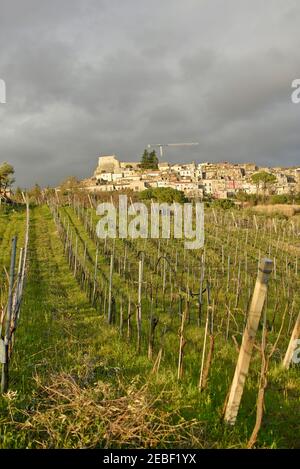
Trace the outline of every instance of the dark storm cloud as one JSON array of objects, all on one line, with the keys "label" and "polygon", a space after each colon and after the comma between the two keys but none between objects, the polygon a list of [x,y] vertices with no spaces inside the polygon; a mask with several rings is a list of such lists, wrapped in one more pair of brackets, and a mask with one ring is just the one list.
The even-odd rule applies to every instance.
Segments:
[{"label": "dark storm cloud", "polygon": [[171,161],[189,160],[208,161],[218,160],[255,161],[260,164],[279,165],[299,165],[299,131],[300,106],[290,104],[291,80],[300,76],[300,62],[297,46],[299,39],[300,6],[296,0],[276,0],[269,2],[238,0],[186,0],[143,1],[139,0],[53,0],[0,1],[0,75],[7,83],[7,105],[0,105],[0,161],[7,160],[15,164],[17,183],[21,185],[56,184],[67,175],[90,176],[100,153],[116,153],[121,159],[136,160],[149,142],[200,141],[199,147],[167,150],[166,157]]}]

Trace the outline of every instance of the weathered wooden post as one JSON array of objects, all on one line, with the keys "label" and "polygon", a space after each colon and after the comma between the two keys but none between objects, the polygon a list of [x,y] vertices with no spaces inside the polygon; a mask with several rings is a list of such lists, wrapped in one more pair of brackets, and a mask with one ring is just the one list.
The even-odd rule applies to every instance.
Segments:
[{"label": "weathered wooden post", "polygon": [[240,293],[240,282],[241,266],[241,261],[239,261],[238,270],[237,284],[236,289],[236,293],[235,308],[239,307],[238,306]]},{"label": "weathered wooden post", "polygon": [[142,252],[142,257],[139,261],[139,268],[138,289],[138,297],[137,318],[137,335],[138,333],[137,342],[137,346],[138,352],[140,352],[141,346],[141,342],[142,322],[142,303],[141,305],[142,299],[142,288],[143,268],[143,263],[144,255]]},{"label": "weathered wooden post", "polygon": [[73,237],[73,233],[71,230],[70,235],[68,247],[68,258],[69,266],[71,269],[72,255],[72,245]]},{"label": "weathered wooden post", "polygon": [[83,261],[83,265],[85,268],[87,253],[87,244],[85,240],[84,245],[84,252]]},{"label": "weathered wooden post", "polygon": [[152,360],[154,348],[155,338],[155,332],[156,326],[157,326],[159,321],[158,318],[154,317],[152,317],[150,321],[150,330],[148,348],[148,359],[151,360]]},{"label": "weathered wooden post", "polygon": [[11,326],[10,330],[11,338],[11,347],[13,347],[14,341],[14,333],[17,327],[17,325],[20,309],[22,297],[23,283],[23,279],[22,275],[23,269],[23,265],[25,253],[25,248],[20,248],[19,261],[15,289],[13,297],[12,313],[11,318]]},{"label": "weathered wooden post", "polygon": [[129,342],[131,338],[131,314],[132,316],[131,310],[131,306],[130,295],[128,298],[127,321],[127,338]]},{"label": "weathered wooden post", "polygon": [[[210,286],[208,282],[206,287],[207,295],[207,312],[205,329],[204,336],[204,340],[202,353],[201,364],[200,375],[199,379],[198,388],[201,391],[205,387],[212,358],[213,351],[214,347],[213,326],[213,307],[211,306],[210,293]],[[210,345],[208,357],[206,371],[204,368],[204,363],[205,359],[207,338],[208,331],[210,336]]]},{"label": "weathered wooden post", "polygon": [[95,299],[96,287],[97,276],[98,262],[98,246],[97,244],[96,250],[95,261],[94,270],[93,287],[92,301],[94,304]]},{"label": "weathered wooden post", "polygon": [[13,315],[12,319],[14,323],[13,329],[14,328],[15,328],[16,317],[18,305],[21,294],[20,287],[21,287],[22,273],[23,264],[24,256],[24,248],[21,248],[20,250],[18,268],[17,275],[16,286],[13,299],[13,308],[12,306]]},{"label": "weathered wooden post", "polygon": [[244,333],[235,372],[231,387],[224,418],[225,422],[234,426],[236,420],[243,392],[245,382],[248,372],[255,338],[265,300],[267,291],[267,285],[272,269],[273,261],[265,258],[261,260],[251,303],[248,315],[248,319]]},{"label": "weathered wooden post", "polygon": [[221,250],[222,266],[222,271],[224,275],[224,246],[222,243]]},{"label": "weathered wooden post", "polygon": [[93,209],[94,208],[91,200],[90,194],[88,194],[88,198],[90,205],[91,209]]},{"label": "weathered wooden post", "polygon": [[166,259],[164,256],[163,261],[163,272],[162,287],[163,295],[164,297],[166,286]]},{"label": "weathered wooden post", "polygon": [[213,214],[214,218],[214,221],[217,226],[217,224],[218,222],[216,214],[214,209],[212,209]]},{"label": "weathered wooden post", "polygon": [[226,290],[228,293],[230,282],[230,257],[228,254],[227,267],[227,283]]},{"label": "weathered wooden post", "polygon": [[123,326],[124,322],[123,315],[123,301],[121,297],[120,304],[120,308],[119,325],[119,332],[121,338],[123,334]]},{"label": "weathered wooden post", "polygon": [[9,286],[8,299],[6,316],[6,320],[4,342],[1,338],[1,345],[2,351],[1,356],[2,368],[1,389],[1,393],[5,393],[8,389],[9,371],[9,347],[11,335],[11,322],[13,302],[13,293],[15,274],[16,251],[17,245],[17,235],[12,239],[11,260],[10,265]]},{"label": "weathered wooden post", "polygon": [[125,243],[124,254],[123,269],[123,275],[125,276],[126,271],[126,267],[127,253],[127,246]]},{"label": "weathered wooden post", "polygon": [[112,307],[111,309],[112,303],[112,284],[113,268],[113,264],[114,258],[113,254],[111,254],[110,259],[110,270],[109,283],[108,302],[108,323],[111,324],[112,322]]},{"label": "weathered wooden post", "polygon": [[204,254],[202,254],[201,259],[201,269],[200,282],[199,289],[198,308],[198,324],[199,328],[201,324],[202,309],[203,299],[202,301],[203,289],[203,285],[205,273],[205,259]]},{"label": "weathered wooden post", "polygon": [[75,249],[74,264],[74,277],[76,277],[77,271],[77,265],[78,249],[78,236],[76,235]]},{"label": "weathered wooden post", "polygon": [[297,340],[300,336],[300,313],[299,313],[293,330],[287,350],[283,361],[283,367],[287,369],[288,369],[291,363],[293,355],[297,347]]},{"label": "weathered wooden post", "polygon": [[183,374],[183,366],[184,348],[186,344],[186,341],[184,337],[184,329],[186,318],[186,310],[184,310],[182,314],[180,330],[179,331],[179,349],[178,364],[177,379],[179,380],[182,378]]},{"label": "weathered wooden post", "polygon": [[230,320],[230,313],[231,315],[230,307],[230,301],[229,299],[229,304],[227,305],[226,306],[227,312],[226,329],[225,335],[226,341],[227,343],[228,339],[229,332]]}]

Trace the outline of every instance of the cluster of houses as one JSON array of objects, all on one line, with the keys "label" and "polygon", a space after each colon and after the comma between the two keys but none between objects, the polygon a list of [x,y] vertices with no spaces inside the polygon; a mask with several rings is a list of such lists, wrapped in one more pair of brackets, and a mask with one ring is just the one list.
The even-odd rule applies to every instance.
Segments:
[{"label": "cluster of houses", "polygon": [[122,191],[126,190],[141,191],[149,188],[168,187],[183,191],[188,197],[201,197],[209,195],[214,198],[226,199],[233,196],[239,191],[243,191],[249,194],[257,193],[257,186],[251,181],[251,176],[258,171],[266,171],[276,175],[276,181],[272,186],[272,194],[294,194],[300,192],[300,168],[267,168],[259,167],[252,163],[231,163],[227,162],[217,163],[206,163],[171,164],[167,162],[158,163],[158,170],[142,170],[138,162],[120,162],[114,154],[109,156],[100,156],[97,167],[92,178],[85,181],[87,188],[93,192],[104,191]]}]

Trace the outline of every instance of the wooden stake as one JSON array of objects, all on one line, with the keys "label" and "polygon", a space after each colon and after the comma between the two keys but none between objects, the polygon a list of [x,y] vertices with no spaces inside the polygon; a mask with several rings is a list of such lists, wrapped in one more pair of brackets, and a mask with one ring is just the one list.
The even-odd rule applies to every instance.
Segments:
[{"label": "wooden stake", "polygon": [[[92,301],[94,304],[96,289],[97,271],[98,267],[98,247],[97,245],[95,259],[94,271],[93,288]],[[77,239],[76,240],[77,242]]]},{"label": "wooden stake", "polygon": [[114,258],[113,254],[111,254],[110,259],[110,269],[109,284],[108,303],[108,323],[111,324],[112,322],[112,284],[113,268],[113,264]]},{"label": "wooden stake", "polygon": [[201,324],[202,306],[203,303],[202,298],[203,290],[203,286],[205,271],[205,267],[204,254],[202,254],[201,259],[201,267],[200,282],[199,289],[198,308],[198,326],[202,325]]},{"label": "wooden stake", "polygon": [[131,305],[130,298],[129,296],[128,302],[127,319],[127,338],[129,342],[131,338],[131,314],[132,316],[131,309]]},{"label": "wooden stake", "polygon": [[248,373],[254,341],[260,319],[266,296],[268,280],[272,270],[273,261],[269,259],[262,259],[260,263],[259,270],[255,286],[248,316],[246,327],[243,336],[242,342],[233,380],[227,405],[224,419],[227,424],[234,425],[236,420],[243,392],[245,381]]},{"label": "wooden stake", "polygon": [[149,336],[148,353],[148,359],[151,360],[152,360],[154,348],[155,336],[155,330],[158,323],[158,318],[154,317],[152,317],[150,323],[150,332]]},{"label": "wooden stake", "polygon": [[183,372],[183,362],[184,348],[186,344],[186,341],[183,334],[184,334],[184,327],[186,319],[186,311],[185,309],[182,315],[181,325],[179,333],[180,340],[179,345],[179,349],[178,366],[178,370],[177,377],[179,381],[182,378]]},{"label": "wooden stake", "polygon": [[120,337],[122,337],[123,333],[123,326],[124,322],[123,317],[123,301],[121,297],[120,306],[120,316],[119,321],[120,319],[119,325],[119,329]]},{"label": "wooden stake", "polygon": [[209,313],[207,308],[206,324],[205,327],[204,340],[202,354],[201,365],[200,376],[199,380],[198,389],[200,390],[202,389],[203,375],[204,366],[205,354],[207,338],[209,322]]},{"label": "wooden stake", "polygon": [[288,347],[283,361],[283,366],[286,370],[287,369],[289,368],[295,351],[297,346],[297,339],[299,338],[300,334],[300,312],[299,314],[294,327]]},{"label": "wooden stake", "polygon": [[17,235],[12,240],[11,258],[10,267],[10,271],[9,288],[7,309],[6,316],[6,321],[4,341],[1,339],[3,351],[2,362],[1,392],[1,393],[5,393],[8,389],[9,369],[9,347],[11,335],[11,322],[13,302],[13,293],[15,274],[16,249],[17,247]]},{"label": "wooden stake", "polygon": [[142,307],[141,303],[142,299],[142,287],[143,267],[143,256],[139,261],[139,269],[138,290],[138,298],[137,319],[137,331],[138,335],[137,340],[137,347],[139,353],[141,348],[141,344],[142,314]]}]

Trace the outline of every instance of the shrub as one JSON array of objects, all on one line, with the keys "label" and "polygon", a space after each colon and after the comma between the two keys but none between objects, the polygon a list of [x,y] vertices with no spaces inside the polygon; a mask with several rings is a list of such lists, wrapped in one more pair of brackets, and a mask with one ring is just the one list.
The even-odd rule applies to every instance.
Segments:
[{"label": "shrub", "polygon": [[274,195],[270,197],[269,203],[274,204],[285,204],[289,202],[289,199],[287,195],[283,195],[284,194],[280,195]]},{"label": "shrub", "polygon": [[162,202],[170,203],[175,202],[181,203],[185,202],[186,199],[183,192],[175,189],[166,187],[167,188],[153,188],[147,189],[143,191],[139,194],[139,198],[142,200],[147,200],[154,199],[155,201]]},{"label": "shrub", "polygon": [[235,205],[233,201],[229,199],[217,199],[213,202],[212,206],[218,208],[224,209],[224,210],[233,208]]}]

